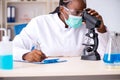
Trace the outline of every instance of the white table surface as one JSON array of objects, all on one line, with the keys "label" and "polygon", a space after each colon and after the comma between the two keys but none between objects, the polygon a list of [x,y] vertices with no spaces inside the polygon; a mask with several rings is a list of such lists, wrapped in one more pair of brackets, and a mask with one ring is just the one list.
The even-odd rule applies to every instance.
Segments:
[{"label": "white table surface", "polygon": [[[103,75],[105,76],[110,75],[108,76],[112,75],[116,75],[120,76],[120,66],[109,66],[102,62],[104,61],[100,60],[102,61],[92,61],[80,60],[80,57],[60,57],[60,59],[65,60],[67,60],[67,62],[58,63],[50,64],[38,64],[30,63],[18,62],[14,62],[14,69],[12,70],[0,70],[0,77],[32,77],[30,76],[35,77],[44,77],[59,76],[57,77],[64,76],[96,76]],[[118,78],[120,78],[119,76]]]}]

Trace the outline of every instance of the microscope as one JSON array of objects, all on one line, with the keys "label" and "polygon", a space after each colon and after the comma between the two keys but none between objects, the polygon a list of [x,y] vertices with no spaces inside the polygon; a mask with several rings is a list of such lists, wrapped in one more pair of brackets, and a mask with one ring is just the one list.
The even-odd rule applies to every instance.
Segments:
[{"label": "microscope", "polygon": [[[87,43],[83,43],[84,46],[85,44],[85,47],[83,51],[83,55],[82,53],[81,58],[83,60],[100,60],[101,59],[99,53],[97,51],[99,40],[98,39],[98,35],[95,31],[95,28],[99,28],[99,27],[101,23],[101,21],[94,16],[92,16],[86,12],[88,11],[86,10],[84,10],[82,14],[83,20],[86,24],[86,28],[88,29],[88,33],[85,34],[85,35],[88,39]],[[91,40],[93,40],[93,43],[90,43]]]}]

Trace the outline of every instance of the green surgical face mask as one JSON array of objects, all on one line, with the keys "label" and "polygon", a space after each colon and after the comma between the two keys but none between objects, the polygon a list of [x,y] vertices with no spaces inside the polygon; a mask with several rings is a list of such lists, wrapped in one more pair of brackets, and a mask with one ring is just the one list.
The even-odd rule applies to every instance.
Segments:
[{"label": "green surgical face mask", "polygon": [[68,20],[65,19],[66,24],[70,27],[74,28],[78,28],[82,26],[82,17],[81,16],[77,16],[69,15],[69,16]]}]

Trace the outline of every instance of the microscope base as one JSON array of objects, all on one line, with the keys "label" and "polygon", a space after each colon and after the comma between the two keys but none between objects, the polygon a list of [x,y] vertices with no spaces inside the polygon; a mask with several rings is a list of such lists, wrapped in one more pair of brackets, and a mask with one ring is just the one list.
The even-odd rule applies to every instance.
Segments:
[{"label": "microscope base", "polygon": [[[82,55],[81,58],[83,60],[93,60],[93,61],[97,60],[101,60],[100,55],[96,52],[95,52],[90,53],[92,52],[88,53],[89,54],[91,55]],[[85,52],[85,54],[86,54],[86,53]]]}]

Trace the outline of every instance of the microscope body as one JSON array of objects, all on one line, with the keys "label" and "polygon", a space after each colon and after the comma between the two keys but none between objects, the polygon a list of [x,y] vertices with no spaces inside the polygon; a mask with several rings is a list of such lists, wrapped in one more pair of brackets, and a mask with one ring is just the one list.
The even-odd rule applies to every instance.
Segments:
[{"label": "microscope body", "polygon": [[100,60],[101,59],[99,53],[97,51],[99,41],[98,39],[98,35],[95,31],[95,28],[99,28],[99,27],[101,23],[101,21],[95,17],[90,15],[91,14],[88,14],[86,10],[84,10],[82,15],[84,23],[85,21],[86,23],[86,28],[88,29],[88,33],[86,33],[86,36],[91,39],[93,39],[94,44],[84,44],[86,43],[82,44],[86,46],[85,47],[83,51],[83,53],[81,57],[82,60]]}]

